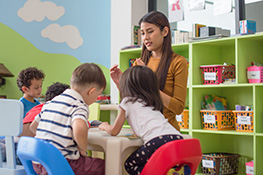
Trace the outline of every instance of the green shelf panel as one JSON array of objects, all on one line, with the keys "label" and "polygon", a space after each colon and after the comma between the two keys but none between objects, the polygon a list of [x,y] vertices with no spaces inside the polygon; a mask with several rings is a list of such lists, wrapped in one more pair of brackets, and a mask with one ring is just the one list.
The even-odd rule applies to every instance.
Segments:
[{"label": "green shelf panel", "polygon": [[254,169],[255,172],[253,173],[259,175],[263,174],[263,165],[262,167],[263,159],[263,135],[261,136],[256,136],[256,149],[255,147],[256,156],[254,164],[255,168]]},{"label": "green shelf panel", "polygon": [[255,89],[255,104],[254,111],[255,123],[255,127],[256,133],[262,133],[263,135],[263,97],[262,99],[263,95],[263,86],[256,86]]},{"label": "green shelf panel", "polygon": [[250,132],[238,132],[234,130],[213,130],[197,129],[193,129],[192,132],[195,133],[202,133],[211,134],[215,134],[230,135],[238,135],[249,136],[253,136],[254,134]]}]

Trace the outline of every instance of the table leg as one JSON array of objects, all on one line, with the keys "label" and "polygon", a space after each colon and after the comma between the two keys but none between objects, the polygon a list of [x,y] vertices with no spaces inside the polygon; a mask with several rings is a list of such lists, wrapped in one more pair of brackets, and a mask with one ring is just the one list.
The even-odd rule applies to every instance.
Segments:
[{"label": "table leg", "polygon": [[121,141],[117,139],[108,139],[106,145],[106,151],[105,168],[105,175],[121,175],[122,166],[121,157]]}]

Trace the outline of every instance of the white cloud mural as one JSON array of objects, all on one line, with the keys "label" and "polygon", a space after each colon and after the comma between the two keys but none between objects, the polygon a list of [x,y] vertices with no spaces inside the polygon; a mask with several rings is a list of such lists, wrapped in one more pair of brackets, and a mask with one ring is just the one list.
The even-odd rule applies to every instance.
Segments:
[{"label": "white cloud mural", "polygon": [[42,2],[39,0],[27,0],[24,5],[24,7],[20,8],[17,13],[19,17],[23,19],[26,22],[39,21],[37,22],[43,21],[46,16],[49,20],[54,21],[58,20],[59,18],[65,14],[65,10],[64,7],[60,6],[58,6],[54,3],[49,1]]},{"label": "white cloud mural", "polygon": [[83,39],[80,35],[80,33],[78,29],[75,26],[71,25],[60,26],[59,24],[51,24],[41,31],[41,36],[45,38],[49,38],[51,40],[55,42],[60,43],[66,42],[69,47],[73,49],[77,49],[79,47],[83,44]]}]

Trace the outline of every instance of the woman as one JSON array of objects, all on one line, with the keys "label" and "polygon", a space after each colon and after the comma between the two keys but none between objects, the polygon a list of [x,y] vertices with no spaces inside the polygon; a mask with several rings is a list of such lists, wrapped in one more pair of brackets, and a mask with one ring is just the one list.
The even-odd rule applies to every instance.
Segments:
[{"label": "woman", "polygon": [[[179,132],[180,129],[175,117],[176,115],[181,114],[184,109],[187,89],[187,80],[188,72],[187,63],[186,59],[182,56],[177,54],[172,50],[171,43],[171,33],[170,26],[169,22],[167,18],[163,13],[156,11],[152,11],[147,14],[141,18],[139,22],[143,43],[141,58],[136,59],[135,65],[145,65],[153,70],[156,74],[158,78],[159,83],[159,87],[162,100],[164,106],[163,115],[168,119],[169,123],[175,127]],[[110,74],[112,79],[119,88],[119,78],[122,73],[117,64],[110,69]]]}]

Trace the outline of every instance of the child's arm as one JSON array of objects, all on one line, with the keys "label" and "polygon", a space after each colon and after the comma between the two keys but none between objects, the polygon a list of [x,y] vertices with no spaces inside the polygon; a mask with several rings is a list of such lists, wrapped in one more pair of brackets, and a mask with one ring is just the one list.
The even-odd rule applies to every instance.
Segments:
[{"label": "child's arm", "polygon": [[30,124],[30,129],[33,134],[36,135],[36,131],[38,126],[38,122],[36,120],[32,120],[34,121]]},{"label": "child's arm", "polygon": [[82,156],[86,156],[87,154],[87,146],[88,140],[87,142],[88,136],[88,129],[87,124],[84,120],[80,119],[75,119],[72,124],[73,136],[75,140],[77,143],[79,151]]},{"label": "child's arm", "polygon": [[105,131],[109,134],[113,136],[117,135],[120,131],[121,130],[126,118],[125,117],[125,111],[121,108],[120,107],[119,113],[113,125],[109,125],[108,122],[105,122],[100,125],[99,124],[99,129]]}]

